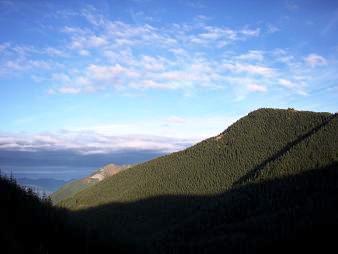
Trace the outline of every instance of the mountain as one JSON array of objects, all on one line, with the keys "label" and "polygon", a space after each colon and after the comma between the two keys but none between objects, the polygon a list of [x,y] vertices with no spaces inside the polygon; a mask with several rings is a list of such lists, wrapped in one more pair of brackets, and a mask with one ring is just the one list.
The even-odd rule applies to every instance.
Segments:
[{"label": "mountain", "polygon": [[89,227],[98,229],[102,236],[130,243],[152,252],[209,252],[223,250],[234,252],[249,252],[256,251],[260,248],[266,249],[270,246],[286,246],[295,240],[301,249],[316,243],[311,241],[305,247],[303,244],[313,238],[319,243],[330,239],[330,230],[337,230],[338,164],[338,123],[337,114],[308,112],[295,110],[261,109],[250,113],[216,137],[212,137],[185,150],[155,159],[135,166],[88,188],[60,202],[59,206],[70,209]]},{"label": "mountain", "polygon": [[122,170],[126,169],[130,167],[130,165],[125,165],[121,166],[112,164],[109,164],[97,170],[89,176],[82,179],[76,180],[75,180],[64,185],[59,189],[55,192],[50,195],[50,197],[53,203],[56,203],[67,198],[69,198],[73,196],[78,192],[87,188],[105,179],[105,178],[116,174]]},{"label": "mountain", "polygon": [[[235,123],[218,136],[210,138],[185,150],[161,157],[133,167],[111,178],[80,193],[71,199],[66,200],[61,204],[73,209],[90,207],[115,202],[128,202],[143,199],[150,196],[169,195],[204,195],[220,193],[228,190],[234,186],[253,180],[248,175],[253,174],[255,180],[299,173],[304,169],[325,165],[336,159],[336,144],[331,144],[336,138],[336,115],[325,113],[303,112],[292,110],[261,109],[253,112]],[[99,198],[95,193],[100,193]],[[266,167],[273,168],[265,170]]]}]

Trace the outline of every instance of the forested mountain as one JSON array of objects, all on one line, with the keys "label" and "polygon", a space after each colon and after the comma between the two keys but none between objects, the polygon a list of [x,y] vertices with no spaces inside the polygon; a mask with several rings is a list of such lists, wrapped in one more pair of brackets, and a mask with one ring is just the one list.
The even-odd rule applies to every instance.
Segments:
[{"label": "forested mountain", "polygon": [[70,208],[91,227],[98,228],[105,235],[110,234],[113,239],[130,242],[156,252],[160,250],[170,252],[174,249],[178,251],[204,252],[226,250],[249,252],[273,245],[298,239],[299,246],[313,236],[321,243],[320,237],[329,233],[323,225],[330,225],[333,229],[337,230],[337,194],[338,180],[337,176],[338,148],[338,114],[306,112],[292,110],[260,109],[239,120],[218,136],[210,138],[188,149],[138,165],[109,178],[59,203],[60,206]]},{"label": "forested mountain", "polygon": [[55,192],[50,195],[52,202],[55,204],[67,198],[69,198],[73,196],[78,192],[87,188],[101,181],[107,177],[114,175],[121,171],[130,167],[130,165],[123,165],[121,166],[113,164],[108,164],[103,167],[97,170],[89,176],[82,179],[75,180],[68,183],[64,185]]},{"label": "forested mountain", "polygon": [[[28,194],[21,191],[12,191],[7,187],[0,192],[4,206],[1,217],[8,221],[2,229],[1,241],[13,243],[8,247],[11,251],[16,246],[29,246],[23,237],[37,220],[37,239],[30,238],[36,247],[42,245],[45,251],[53,247],[55,242],[42,233],[51,231],[51,235],[59,244],[56,248],[60,250],[71,241],[70,248],[80,247],[76,252],[98,253],[102,250],[111,250],[135,253],[281,253],[299,251],[310,253],[327,252],[332,248],[337,249],[335,242],[338,227],[338,114],[306,112],[292,110],[260,109],[249,114],[235,123],[218,136],[210,138],[183,151],[158,158],[122,171],[99,182],[58,203],[58,207],[53,207],[47,202],[35,201],[35,197],[25,198]],[[28,215],[20,219],[21,223],[15,225],[16,216],[24,212]],[[31,223],[28,228],[23,226],[25,219]],[[34,205],[24,204],[34,201]],[[40,227],[41,222],[46,228]]]},{"label": "forested mountain", "polygon": [[327,165],[337,159],[338,142],[337,131],[337,116],[326,113],[304,112],[293,110],[260,109],[249,114],[235,123],[217,137],[213,137],[183,151],[164,156],[136,166],[104,181],[80,193],[73,198],[65,201],[61,204],[73,209],[95,206],[113,202],[128,202],[161,195],[203,195],[221,193],[228,190],[234,186],[271,177],[284,176],[299,173],[304,170]]}]

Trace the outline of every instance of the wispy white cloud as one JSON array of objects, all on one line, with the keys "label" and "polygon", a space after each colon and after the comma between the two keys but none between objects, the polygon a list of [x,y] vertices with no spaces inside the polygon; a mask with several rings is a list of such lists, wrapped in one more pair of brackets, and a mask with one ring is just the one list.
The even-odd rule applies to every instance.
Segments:
[{"label": "wispy white cloud", "polygon": [[166,89],[164,90],[171,89],[177,89],[178,87],[178,85],[172,82],[168,81],[156,81],[149,79],[144,79],[146,80],[136,81],[135,82],[130,84],[130,87],[140,89]]},{"label": "wispy white cloud", "polygon": [[280,29],[276,26],[272,24],[267,24],[267,31],[270,33],[275,33],[280,31]]},{"label": "wispy white cloud", "polygon": [[0,46],[0,53],[3,53],[6,49],[10,47],[10,43],[6,42],[7,43],[1,43]]},{"label": "wispy white cloud", "polygon": [[179,139],[146,135],[109,136],[90,132],[68,132],[54,134],[50,133],[46,133],[30,135],[26,134],[27,135],[0,136],[0,149],[3,150],[26,151],[44,151],[69,150],[84,154],[107,153],[126,150],[152,150],[162,152],[172,152],[181,150],[194,143],[192,140]]},{"label": "wispy white cloud", "polygon": [[184,118],[176,116],[172,116],[168,118],[167,117],[166,122],[169,124],[182,124],[186,122],[186,120]]},{"label": "wispy white cloud", "polygon": [[106,39],[104,37],[100,36],[92,35],[88,35],[90,36],[74,36],[72,39],[71,43],[70,48],[79,49],[79,50],[87,48],[94,48],[101,47],[107,44],[108,43]]},{"label": "wispy white cloud", "polygon": [[283,87],[291,91],[295,91],[297,94],[305,96],[308,95],[305,88],[306,87],[306,83],[304,82],[302,78],[299,78],[295,77],[295,80],[292,81],[284,78],[278,79],[278,84]]},{"label": "wispy white cloud", "polygon": [[236,58],[240,60],[255,61],[263,61],[264,59],[264,52],[260,50],[251,50],[246,53],[242,54],[237,57]]},{"label": "wispy white cloud", "polygon": [[252,29],[250,29],[246,28],[241,30],[240,29],[239,34],[241,34],[248,37],[256,37],[260,35],[260,28]]},{"label": "wispy white cloud", "polygon": [[172,152],[184,149],[189,146],[206,138],[217,135],[237,119],[237,117],[218,116],[210,117],[190,117],[172,116],[168,118],[147,121],[127,123],[106,123],[93,126],[79,127],[74,127],[68,130],[64,130],[52,133],[12,134],[0,134],[0,149],[7,150],[35,151],[48,150],[70,150],[85,154],[92,153],[107,153],[124,150],[153,150],[161,152]]},{"label": "wispy white cloud", "polygon": [[86,18],[88,22],[95,26],[99,26],[104,24],[105,20],[103,15],[97,13],[97,9],[92,6],[87,6],[81,10],[80,15],[81,15]]},{"label": "wispy white cloud", "polygon": [[295,87],[296,85],[292,82],[290,80],[284,79],[279,79],[278,81],[280,85],[281,85],[287,88],[291,88],[290,89]]},{"label": "wispy white cloud", "polygon": [[54,56],[59,57],[66,57],[67,55],[68,54],[64,51],[63,50],[52,47],[48,47],[44,49],[44,52],[48,55],[54,57]]},{"label": "wispy white cloud", "polygon": [[81,89],[80,88],[72,87],[63,86],[63,87],[58,88],[58,90],[56,90],[60,93],[65,94],[77,94],[81,92]]},{"label": "wispy white cloud", "polygon": [[80,49],[78,52],[79,55],[84,56],[90,56],[91,54],[89,50],[84,49]]},{"label": "wispy white cloud", "polygon": [[232,123],[240,117],[236,116],[229,116],[225,115],[190,117],[175,115],[172,116],[154,119],[149,119],[140,121],[126,122],[122,123],[118,122],[97,124],[98,125],[84,127],[80,126],[76,126],[72,127],[72,130],[84,132],[92,131],[96,133],[109,136],[114,135],[122,136],[131,135],[135,136],[142,135],[164,137],[170,137],[176,139],[185,139],[192,140],[195,142],[200,141],[206,138],[217,135],[228,127]]},{"label": "wispy white cloud", "polygon": [[276,62],[279,62],[285,64],[289,66],[293,65],[296,59],[295,60],[295,56],[294,56],[287,51],[288,50],[278,48],[274,50],[273,49],[272,56]]},{"label": "wispy white cloud", "polygon": [[315,54],[310,54],[304,58],[304,60],[307,64],[313,68],[314,67],[318,66],[325,65],[327,64],[327,60],[323,57],[319,55]]},{"label": "wispy white cloud", "polygon": [[190,41],[191,43],[205,46],[209,47],[213,47],[215,42],[218,48],[220,48],[225,46],[236,41],[246,40],[250,38],[260,36],[260,28],[253,29],[245,28],[237,30],[232,29],[225,27],[218,27],[206,25],[203,25],[199,28],[203,31],[198,34],[194,34],[190,35]]},{"label": "wispy white cloud", "polygon": [[54,64],[55,63],[45,61],[43,60],[33,60],[22,58],[18,58],[20,59],[7,60],[2,63],[2,65],[0,62],[0,73],[7,74],[20,74],[21,72],[34,71],[50,70]]},{"label": "wispy white cloud", "polygon": [[233,72],[246,73],[259,75],[266,76],[270,76],[274,74],[275,72],[276,71],[272,68],[266,66],[249,64],[234,62],[236,63],[224,63],[223,66],[224,69]]},{"label": "wispy white cloud", "polygon": [[247,86],[249,91],[258,92],[265,92],[267,91],[267,87],[266,86],[254,83],[250,84]]},{"label": "wispy white cloud", "polygon": [[155,57],[144,55],[141,58],[141,59],[140,63],[145,70],[150,71],[162,71],[165,69],[166,61],[165,59],[159,57]]},{"label": "wispy white cloud", "polygon": [[69,83],[71,80],[71,78],[69,77],[70,76],[64,73],[53,73],[51,77],[52,80],[63,83]]},{"label": "wispy white cloud", "polygon": [[92,64],[87,67],[89,77],[99,81],[113,81],[119,78],[124,75],[128,77],[132,77],[134,78],[138,77],[138,73],[131,70],[118,64],[116,64],[112,66],[104,66]]}]

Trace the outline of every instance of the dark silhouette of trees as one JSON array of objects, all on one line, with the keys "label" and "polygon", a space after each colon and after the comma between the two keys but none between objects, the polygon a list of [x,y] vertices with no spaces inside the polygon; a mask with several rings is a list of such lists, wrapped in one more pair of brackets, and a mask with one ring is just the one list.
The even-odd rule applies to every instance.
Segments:
[{"label": "dark silhouette of trees", "polygon": [[0,253],[67,253],[71,252],[76,253],[90,253],[96,251],[113,251],[118,250],[117,245],[112,244],[109,246],[99,244],[95,241],[95,237],[88,233],[84,233],[83,226],[76,223],[71,217],[67,210],[53,207],[50,200],[47,196],[40,198],[30,188],[26,189],[18,185],[13,176],[8,177],[0,175],[0,205],[1,203],[0,216],[1,223],[0,230]]}]

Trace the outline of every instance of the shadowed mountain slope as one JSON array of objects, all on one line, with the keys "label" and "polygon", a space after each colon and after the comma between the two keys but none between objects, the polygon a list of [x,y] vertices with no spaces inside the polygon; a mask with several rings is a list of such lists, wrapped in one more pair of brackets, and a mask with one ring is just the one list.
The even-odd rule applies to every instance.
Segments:
[{"label": "shadowed mountain slope", "polygon": [[296,250],[314,253],[321,251],[326,251],[335,246],[335,236],[338,231],[338,164],[334,163],[326,167],[307,170],[299,174],[240,186],[218,195],[202,196],[169,195],[154,197],[128,203],[118,202],[90,208],[73,212],[75,217],[84,223],[88,223],[92,228],[99,229],[100,239],[118,239],[123,242],[128,242],[141,252],[150,253],[251,253],[282,253]]},{"label": "shadowed mountain slope", "polygon": [[71,212],[50,206],[48,202],[39,200],[35,195],[23,190],[12,181],[0,178],[0,201],[3,206],[0,212],[2,222],[0,230],[1,253],[109,253],[231,253],[283,253],[293,251],[300,251],[308,253],[328,252],[336,249],[336,235],[338,231],[338,163],[334,163],[325,167],[308,170],[298,174],[239,186],[218,195],[199,196],[170,195],[153,197],[138,201],[114,203]]}]

